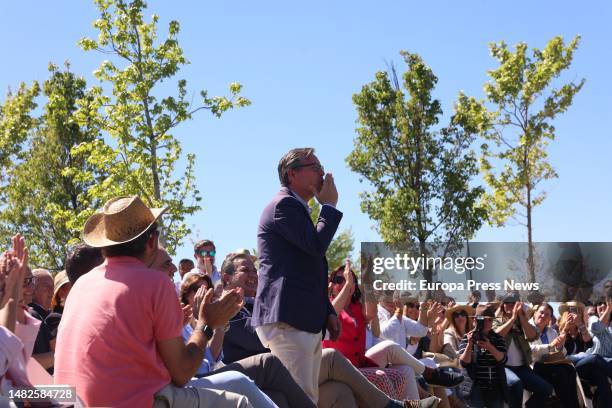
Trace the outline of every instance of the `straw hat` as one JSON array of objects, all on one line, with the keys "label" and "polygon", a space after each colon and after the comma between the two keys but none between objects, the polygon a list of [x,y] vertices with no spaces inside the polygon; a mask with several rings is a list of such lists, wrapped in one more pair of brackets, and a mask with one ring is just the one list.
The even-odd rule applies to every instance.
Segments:
[{"label": "straw hat", "polygon": [[447,309],[445,312],[445,318],[450,322],[452,321],[452,317],[453,313],[459,311],[464,310],[467,315],[468,320],[471,317],[475,315],[475,309],[473,308],[469,305],[456,305]]},{"label": "straw hat", "polygon": [[68,278],[65,270],[60,271],[62,272],[57,273],[55,277],[54,278],[54,286],[53,297],[55,297],[60,288],[64,285],[70,282]]},{"label": "straw hat", "polygon": [[137,195],[127,197],[117,197],[110,200],[104,205],[102,211],[91,216],[87,221],[83,230],[83,241],[92,247],[104,247],[127,243],[141,236],[166,210],[166,208],[148,208]]},{"label": "straw hat", "polygon": [[565,302],[560,304],[558,308],[559,316],[561,316],[567,311],[571,308],[576,308],[578,312],[578,314],[583,315],[585,310],[585,305],[580,302],[572,301],[570,302]]}]

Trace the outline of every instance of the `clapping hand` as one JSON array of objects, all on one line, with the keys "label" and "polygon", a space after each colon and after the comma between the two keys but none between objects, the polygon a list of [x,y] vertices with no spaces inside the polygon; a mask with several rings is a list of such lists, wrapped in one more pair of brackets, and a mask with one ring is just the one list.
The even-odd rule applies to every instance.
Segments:
[{"label": "clapping hand", "polygon": [[513,309],[512,314],[513,318],[516,318],[514,319],[521,317],[521,315],[524,315],[523,304],[522,302],[516,302]]},{"label": "clapping hand", "polygon": [[16,282],[19,282],[20,272],[16,259],[8,252],[4,252],[0,258],[0,308],[3,308],[12,296]]},{"label": "clapping hand", "polygon": [[0,284],[3,290],[0,293],[0,308],[5,306],[11,298],[18,302],[21,297],[22,284],[28,263],[28,251],[25,245],[24,239],[20,234],[16,234],[12,239],[12,246],[11,250],[4,253],[0,258]]},{"label": "clapping hand", "polygon": [[440,316],[444,316],[444,308],[442,304],[436,301],[434,301],[431,306],[427,311],[427,318],[428,322],[432,324],[439,323],[440,317]]},{"label": "clapping hand", "polygon": [[[213,301],[213,288],[207,290],[203,298],[199,299],[198,310],[198,320],[209,326],[213,330],[224,326],[228,323],[229,319],[235,316],[242,307],[244,303],[242,289],[233,289],[224,293],[218,301]],[[197,295],[203,288],[201,287],[196,294]]]}]

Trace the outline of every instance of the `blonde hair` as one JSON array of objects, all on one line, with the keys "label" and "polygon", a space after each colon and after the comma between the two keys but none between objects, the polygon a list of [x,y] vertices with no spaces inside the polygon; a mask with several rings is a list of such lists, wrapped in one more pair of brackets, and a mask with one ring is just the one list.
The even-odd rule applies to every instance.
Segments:
[{"label": "blonde hair", "polygon": [[[559,331],[559,333],[562,333],[565,329],[568,322],[568,318],[570,313],[569,311],[565,311],[558,321]],[[584,318],[582,314],[583,313],[576,313],[577,317],[578,318],[579,318],[581,323],[584,324]],[[578,324],[575,320],[574,323],[577,329],[578,325]]]}]

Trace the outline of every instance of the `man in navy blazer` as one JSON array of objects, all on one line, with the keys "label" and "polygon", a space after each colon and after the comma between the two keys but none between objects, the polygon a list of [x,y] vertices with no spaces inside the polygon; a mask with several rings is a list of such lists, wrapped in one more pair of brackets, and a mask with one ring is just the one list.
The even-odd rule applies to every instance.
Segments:
[{"label": "man in navy blazer", "polygon": [[[258,229],[259,278],[253,313],[252,322],[263,345],[271,349],[272,353],[277,355],[316,405],[318,397],[318,380],[321,358],[322,331],[326,328],[332,341],[338,337],[340,330],[339,322],[327,295],[327,279],[328,267],[325,254],[342,217],[342,213],[335,208],[338,197],[332,174],[325,173],[312,148],[301,148],[288,151],[279,162],[278,171],[282,189],[263,210]],[[314,197],[322,204],[321,211],[316,226],[312,223],[307,202]]]}]

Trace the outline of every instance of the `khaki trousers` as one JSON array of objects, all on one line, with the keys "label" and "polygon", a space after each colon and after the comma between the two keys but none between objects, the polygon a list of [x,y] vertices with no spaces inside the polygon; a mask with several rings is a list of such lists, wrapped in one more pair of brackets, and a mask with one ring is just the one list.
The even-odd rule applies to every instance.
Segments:
[{"label": "khaki trousers", "polygon": [[274,355],[278,357],[291,374],[297,383],[314,403],[317,404],[318,398],[318,380],[321,362],[321,342],[322,338],[321,333],[314,334],[296,329],[285,323],[280,322],[256,327],[257,334],[263,346],[269,348]]}]

